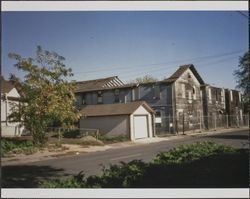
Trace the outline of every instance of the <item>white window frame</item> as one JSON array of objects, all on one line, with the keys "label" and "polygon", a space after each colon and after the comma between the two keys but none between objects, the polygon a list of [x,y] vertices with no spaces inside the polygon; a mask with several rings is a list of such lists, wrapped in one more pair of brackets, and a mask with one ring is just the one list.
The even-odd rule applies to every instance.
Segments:
[{"label": "white window frame", "polygon": [[210,104],[212,100],[211,88],[208,88],[208,97]]},{"label": "white window frame", "polygon": [[182,98],[186,98],[185,92],[186,94],[185,89],[185,84],[181,84]]},{"label": "white window frame", "polygon": [[232,103],[233,99],[233,93],[231,89],[230,91],[230,100]]}]

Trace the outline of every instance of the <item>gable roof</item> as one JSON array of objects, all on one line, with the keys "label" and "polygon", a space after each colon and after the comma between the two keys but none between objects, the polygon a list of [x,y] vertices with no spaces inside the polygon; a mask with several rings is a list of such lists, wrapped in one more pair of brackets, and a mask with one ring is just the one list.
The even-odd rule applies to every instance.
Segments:
[{"label": "gable roof", "polygon": [[104,116],[123,115],[128,115],[132,114],[135,110],[141,106],[143,106],[148,112],[153,113],[154,113],[154,110],[144,101],[137,101],[133,102],[127,103],[107,104],[89,105],[84,106],[81,110],[80,112],[85,116],[89,117],[98,116]]},{"label": "gable roof", "polygon": [[114,77],[109,77],[105,78],[92,80],[82,81],[76,82],[77,86],[75,87],[77,87],[75,92],[81,92],[94,91],[108,89],[119,87],[125,86],[124,85],[124,83],[116,76],[112,76]]},{"label": "gable roof", "polygon": [[1,93],[8,93],[14,88],[15,88],[13,84],[9,81],[7,81],[2,77],[4,76],[0,76],[1,86]]},{"label": "gable roof", "polygon": [[168,78],[163,81],[167,82],[172,83],[176,81],[187,69],[190,69],[193,73],[201,85],[205,84],[203,80],[195,68],[193,64],[186,64],[188,65],[183,65],[178,68],[180,69],[176,69],[178,70]]}]

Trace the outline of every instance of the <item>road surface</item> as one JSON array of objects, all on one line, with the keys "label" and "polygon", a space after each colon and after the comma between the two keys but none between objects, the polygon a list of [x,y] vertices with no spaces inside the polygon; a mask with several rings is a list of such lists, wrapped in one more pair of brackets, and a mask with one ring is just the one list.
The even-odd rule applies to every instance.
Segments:
[{"label": "road surface", "polygon": [[188,144],[204,141],[212,141],[214,142],[232,146],[236,148],[249,148],[249,131],[245,129],[246,130],[235,130],[230,132],[199,136],[200,135],[191,136],[187,136],[183,138],[152,143],[127,147],[126,148],[112,149],[100,152],[96,152],[85,154],[64,157],[20,165],[2,167],[2,172],[4,187],[36,187],[38,182],[42,179],[68,177],[66,176],[78,174],[81,170],[87,175],[97,175],[101,174],[103,166],[107,167],[111,164],[117,164],[122,161],[127,162],[136,159],[140,159],[147,162],[152,160],[158,153],[170,150],[170,149],[179,145]]}]

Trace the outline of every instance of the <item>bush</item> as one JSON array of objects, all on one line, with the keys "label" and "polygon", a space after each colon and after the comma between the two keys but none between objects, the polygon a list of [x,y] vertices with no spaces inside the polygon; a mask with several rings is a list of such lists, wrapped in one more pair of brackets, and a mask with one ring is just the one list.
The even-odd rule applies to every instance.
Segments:
[{"label": "bush", "polygon": [[157,155],[155,159],[152,161],[156,164],[164,164],[181,163],[185,163],[189,162],[203,158],[205,158],[212,155],[218,154],[235,152],[236,150],[228,146],[223,145],[214,143],[212,142],[205,142],[199,143],[198,141],[198,143],[187,145],[183,145],[176,148],[169,150],[171,151],[161,153]]},{"label": "bush", "polygon": [[129,141],[129,138],[125,136],[117,136],[113,137],[109,136],[111,137],[107,136],[100,136],[98,139],[106,143],[113,143],[120,142]]},{"label": "bush", "polygon": [[64,138],[76,138],[80,136],[80,132],[77,128],[76,130],[72,130],[64,132],[63,135]]},{"label": "bush", "polygon": [[30,140],[26,140],[12,139],[7,139],[5,138],[1,140],[1,157],[5,157],[6,155],[13,154],[24,153],[29,154],[33,153],[38,149],[32,144],[34,143]]}]

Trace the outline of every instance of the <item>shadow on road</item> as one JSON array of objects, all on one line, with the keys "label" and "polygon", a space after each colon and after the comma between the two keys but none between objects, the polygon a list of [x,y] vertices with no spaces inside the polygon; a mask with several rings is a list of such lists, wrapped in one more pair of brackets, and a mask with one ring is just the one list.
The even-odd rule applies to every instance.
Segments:
[{"label": "shadow on road", "polygon": [[64,176],[65,176],[69,175],[63,173],[64,169],[59,169],[48,166],[44,166],[26,165],[21,165],[15,166],[3,166],[2,169],[2,188],[31,188],[38,187],[39,183],[43,180],[46,180]]},{"label": "shadow on road", "polygon": [[248,140],[249,138],[249,136],[248,135],[244,135],[240,134],[241,135],[234,135],[236,134],[232,135],[227,135],[229,134],[225,135],[221,134],[220,135],[216,135],[206,136],[211,138],[226,139],[232,139],[236,140],[234,139],[241,140]]}]

